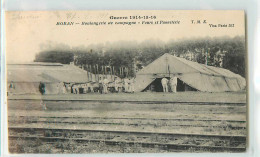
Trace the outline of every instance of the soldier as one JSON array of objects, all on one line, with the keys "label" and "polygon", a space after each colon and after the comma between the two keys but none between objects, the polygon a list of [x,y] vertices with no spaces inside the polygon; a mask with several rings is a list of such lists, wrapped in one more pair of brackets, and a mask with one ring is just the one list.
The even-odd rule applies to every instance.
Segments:
[{"label": "soldier", "polygon": [[102,94],[103,92],[103,81],[100,77],[99,84],[99,93]]},{"label": "soldier", "polygon": [[115,92],[119,92],[119,80],[116,76],[115,79],[114,83],[115,87]]},{"label": "soldier", "polygon": [[161,83],[163,88],[163,92],[168,92],[168,79],[164,78],[162,78]]},{"label": "soldier", "polygon": [[41,82],[40,82],[39,86],[39,90],[42,95],[45,94],[45,84]]},{"label": "soldier", "polygon": [[129,90],[129,81],[126,77],[124,80],[124,92],[128,92]]},{"label": "soldier", "polygon": [[72,86],[73,92],[73,94],[79,94],[78,89],[78,85],[73,84],[75,85]]},{"label": "soldier", "polygon": [[94,92],[93,86],[89,81],[87,84],[87,92]]},{"label": "soldier", "polygon": [[75,85],[72,85],[71,87],[72,89],[72,93],[75,94]]},{"label": "soldier", "polygon": [[172,92],[175,93],[176,93],[177,83],[177,77],[175,76],[173,77],[171,77],[170,81],[169,81],[171,89]]},{"label": "soldier", "polygon": [[70,82],[67,86],[67,89],[68,93],[74,93],[72,91],[71,84]]},{"label": "soldier", "polygon": [[86,82],[84,85],[83,83],[83,93],[86,94],[88,89],[87,84]]},{"label": "soldier", "polygon": [[130,79],[129,77],[129,92],[134,93],[134,78]]},{"label": "soldier", "polygon": [[91,82],[90,84],[90,90],[93,94],[94,92],[94,86]]},{"label": "soldier", "polygon": [[109,83],[108,79],[105,78],[103,81],[103,90],[104,94],[107,94],[108,92],[108,83]]}]

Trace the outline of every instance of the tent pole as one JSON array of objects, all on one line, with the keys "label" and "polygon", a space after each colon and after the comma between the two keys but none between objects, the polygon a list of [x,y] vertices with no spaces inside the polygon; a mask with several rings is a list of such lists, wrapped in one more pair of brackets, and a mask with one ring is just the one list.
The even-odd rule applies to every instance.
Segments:
[{"label": "tent pole", "polygon": [[[166,55],[166,75],[167,75],[167,73],[169,73],[169,75],[170,75],[168,68],[169,65],[168,65],[168,59]],[[168,72],[167,72],[168,71]],[[170,76],[169,77],[170,77]]]}]

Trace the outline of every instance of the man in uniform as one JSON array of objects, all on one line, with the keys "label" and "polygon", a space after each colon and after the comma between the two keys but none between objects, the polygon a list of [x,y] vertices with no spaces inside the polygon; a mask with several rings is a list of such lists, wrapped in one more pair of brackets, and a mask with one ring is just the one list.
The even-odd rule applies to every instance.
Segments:
[{"label": "man in uniform", "polygon": [[134,93],[134,78],[130,79],[129,77],[129,92]]},{"label": "man in uniform", "polygon": [[98,86],[100,95],[101,94],[103,94],[103,81],[101,77],[99,79]]},{"label": "man in uniform", "polygon": [[107,94],[108,92],[108,84],[109,82],[107,78],[106,77],[103,81],[103,90],[104,94]]},{"label": "man in uniform", "polygon": [[73,94],[77,94],[77,88],[75,84],[73,84],[72,87]]},{"label": "man in uniform", "polygon": [[129,81],[126,77],[123,81],[124,81],[124,91],[126,94],[129,90]]},{"label": "man in uniform", "polygon": [[170,81],[169,81],[171,89],[172,92],[175,93],[176,93],[177,83],[177,77],[175,76],[173,77],[171,77]]},{"label": "man in uniform", "polygon": [[42,95],[45,94],[45,84],[41,82],[40,82],[39,86],[39,90]]},{"label": "man in uniform", "polygon": [[114,83],[115,87],[115,92],[119,92],[119,80],[116,76],[115,79]]},{"label": "man in uniform", "polygon": [[163,88],[163,92],[168,92],[168,79],[164,78],[162,78],[161,83]]},{"label": "man in uniform", "polygon": [[87,84],[87,91],[93,93],[94,91],[93,86],[89,81]]}]

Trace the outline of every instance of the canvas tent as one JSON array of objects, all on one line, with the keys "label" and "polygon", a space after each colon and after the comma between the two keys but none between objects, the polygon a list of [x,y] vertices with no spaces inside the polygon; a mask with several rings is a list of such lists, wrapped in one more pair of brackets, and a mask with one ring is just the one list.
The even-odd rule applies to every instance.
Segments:
[{"label": "canvas tent", "polygon": [[66,65],[58,63],[40,63],[34,62],[36,63],[16,64],[7,64],[7,78],[8,86],[12,86],[15,88],[8,88],[8,93],[23,94],[39,94],[39,83],[41,82],[45,84],[45,88],[46,94],[56,94],[61,93],[61,85],[64,83],[78,84],[91,83],[98,87],[98,78],[108,78],[110,82],[116,77],[113,75],[102,76],[93,74],[84,70],[73,65]]},{"label": "canvas tent", "polygon": [[178,79],[178,86],[185,85],[184,90],[194,90],[206,92],[216,92],[237,91],[244,90],[246,85],[245,78],[226,69],[210,66],[191,61],[171,55],[166,53],[151,63],[141,70],[137,72],[135,82],[135,90],[140,92],[145,90],[152,85],[157,86],[157,89],[162,88],[160,84],[160,79],[164,77],[168,78],[174,75],[176,75]]}]

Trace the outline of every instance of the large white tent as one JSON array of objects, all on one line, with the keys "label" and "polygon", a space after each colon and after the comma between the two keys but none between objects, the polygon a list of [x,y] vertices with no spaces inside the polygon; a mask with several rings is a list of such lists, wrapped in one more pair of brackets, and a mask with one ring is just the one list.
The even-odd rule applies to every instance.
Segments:
[{"label": "large white tent", "polygon": [[110,82],[114,81],[115,75],[106,75],[94,74],[86,71],[76,66],[72,65],[66,65],[58,63],[47,63],[33,62],[35,63],[17,64],[7,64],[7,81],[9,85],[11,84],[16,88],[8,88],[8,91],[15,94],[39,94],[39,83],[41,82],[45,84],[46,94],[59,94],[61,89],[60,86],[63,83],[68,83],[77,84],[92,83],[93,85],[98,87],[98,80],[101,79],[107,78]]},{"label": "large white tent", "polygon": [[195,90],[206,92],[215,92],[238,91],[245,90],[246,84],[245,78],[226,69],[210,66],[187,60],[183,58],[177,57],[166,53],[151,63],[141,70],[137,72],[135,82],[135,89],[137,92],[143,91],[151,84],[157,79],[165,77],[171,77],[174,75],[184,84]]}]

